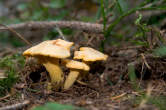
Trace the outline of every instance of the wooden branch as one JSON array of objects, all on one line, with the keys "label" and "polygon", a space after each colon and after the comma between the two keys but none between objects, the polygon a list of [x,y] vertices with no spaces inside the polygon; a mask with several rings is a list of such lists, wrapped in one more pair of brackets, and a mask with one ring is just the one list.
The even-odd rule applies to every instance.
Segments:
[{"label": "wooden branch", "polygon": [[28,100],[26,100],[21,103],[19,103],[7,106],[3,107],[0,108],[0,110],[13,110],[20,109],[25,106],[29,104],[31,102]]},{"label": "wooden branch", "polygon": [[[62,28],[69,28],[78,30],[87,32],[98,33],[102,33],[103,31],[103,25],[101,24],[94,23],[90,23],[75,21],[35,21],[37,22],[33,21],[29,21],[31,22],[19,23],[21,24],[15,24],[7,25],[8,27],[16,30],[17,29],[50,29],[55,27]],[[5,30],[8,28],[2,27],[0,27],[0,30]]]},{"label": "wooden branch", "polygon": [[27,40],[20,34],[18,33],[14,30],[12,29],[14,28],[11,28],[2,24],[0,24],[0,26],[4,27],[4,29],[5,27],[7,31],[8,30],[13,33],[23,41],[27,44],[31,46],[32,44]]}]

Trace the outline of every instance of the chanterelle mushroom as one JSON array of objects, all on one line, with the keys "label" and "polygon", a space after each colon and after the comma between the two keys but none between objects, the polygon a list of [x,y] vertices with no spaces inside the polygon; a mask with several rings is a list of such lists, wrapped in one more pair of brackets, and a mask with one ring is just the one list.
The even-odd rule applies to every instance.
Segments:
[{"label": "chanterelle mushroom", "polygon": [[69,68],[70,68],[70,72],[65,82],[64,87],[65,90],[70,88],[73,84],[81,72],[83,73],[83,71],[89,71],[89,69],[90,69],[88,65],[82,62],[71,60],[65,60],[66,64],[66,67]]},{"label": "chanterelle mushroom", "polygon": [[88,47],[82,47],[81,46],[80,51],[75,51],[74,54],[74,59],[81,59],[86,62],[91,62],[96,61],[107,60],[108,56],[108,55],[102,53],[92,48]]},{"label": "chanterelle mushroom", "polygon": [[58,46],[64,47],[65,48],[69,50],[70,50],[70,49],[73,44],[73,42],[69,42],[61,39],[56,39],[58,40],[55,40],[54,44],[56,44]]},{"label": "chanterelle mushroom", "polygon": [[[96,61],[102,61],[103,59],[103,61],[107,60],[108,56],[108,55],[101,53],[101,52],[89,47],[82,47],[81,46],[80,51],[75,51],[74,54],[74,59],[81,59],[84,63],[89,64]],[[81,78],[86,76],[86,74],[84,74],[84,76],[80,77],[81,80]]]},{"label": "chanterelle mushroom", "polygon": [[[70,50],[69,49],[72,46],[73,43],[72,42],[68,42],[68,44],[70,44],[70,45],[66,45],[67,44],[67,41],[60,40],[63,41],[62,43],[62,45],[60,45],[61,43],[59,42],[60,41],[59,38],[58,41],[57,40],[48,40],[48,41],[45,41],[37,45],[26,50],[26,51],[24,51],[24,53],[23,53],[24,56],[27,56],[29,57],[31,56],[34,57],[38,59],[39,63],[43,64],[45,66],[46,69],[49,73],[51,80],[52,85],[55,86],[55,88],[59,88],[61,85],[62,83],[64,78],[64,75],[60,67],[59,67],[59,59],[63,59],[63,58],[66,58],[70,56]],[[66,44],[64,45],[64,42],[66,42]],[[58,45],[57,45],[57,42],[58,42]],[[65,45],[66,45],[66,48],[65,48]]]}]

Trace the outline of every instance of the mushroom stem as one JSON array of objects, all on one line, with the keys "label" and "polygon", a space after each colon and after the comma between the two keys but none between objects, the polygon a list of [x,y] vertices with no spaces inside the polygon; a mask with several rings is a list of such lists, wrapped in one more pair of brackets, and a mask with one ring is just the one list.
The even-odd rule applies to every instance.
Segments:
[{"label": "mushroom stem", "polygon": [[65,82],[64,87],[65,90],[69,89],[73,84],[76,80],[79,74],[79,71],[77,70],[70,70],[70,72]]},{"label": "mushroom stem", "polygon": [[43,65],[44,65],[46,69],[49,73],[51,80],[52,85],[56,87],[54,88],[60,87],[63,81],[63,74],[62,70],[59,66],[59,65],[58,61],[50,62],[52,61],[46,61],[48,62],[44,62]]}]

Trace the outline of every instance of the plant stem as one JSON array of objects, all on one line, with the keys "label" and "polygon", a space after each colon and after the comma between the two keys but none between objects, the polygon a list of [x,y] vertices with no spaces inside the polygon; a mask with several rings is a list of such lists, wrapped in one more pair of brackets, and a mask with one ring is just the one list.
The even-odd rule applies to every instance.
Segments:
[{"label": "plant stem", "polygon": [[164,7],[146,7],[148,8],[141,7],[135,8],[130,10],[123,14],[118,18],[110,25],[109,25],[105,35],[106,38],[110,35],[112,31],[119,22],[125,17],[131,14],[136,12],[137,11],[151,10],[166,10],[166,7],[162,6]]}]

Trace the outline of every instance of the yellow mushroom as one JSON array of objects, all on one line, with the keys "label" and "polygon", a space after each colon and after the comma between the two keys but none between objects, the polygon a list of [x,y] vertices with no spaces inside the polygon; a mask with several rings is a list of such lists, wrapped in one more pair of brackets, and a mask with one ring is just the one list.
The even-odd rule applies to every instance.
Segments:
[{"label": "yellow mushroom", "polygon": [[[40,63],[44,65],[46,69],[49,73],[51,80],[51,84],[56,87],[54,88],[59,88],[62,84],[64,79],[64,75],[62,70],[59,65],[59,59],[61,59],[66,58],[70,56],[70,49],[69,51],[70,47],[74,44],[72,42],[68,42],[68,44],[70,44],[71,45],[67,45],[67,41],[60,40],[63,41],[62,43],[66,42],[66,44],[65,45],[61,45],[60,44],[59,40],[58,42],[58,46],[57,44],[57,40],[47,40],[49,41],[45,41],[37,45],[30,48],[25,51],[24,52],[23,54],[24,56],[33,57],[37,58],[39,62]],[[66,45],[67,46],[65,48],[65,46]]]},{"label": "yellow mushroom", "polygon": [[75,43],[71,42],[70,42],[60,39],[56,39],[58,40],[55,40],[53,44],[57,45],[58,46],[66,48],[68,50],[70,50],[71,46]]},{"label": "yellow mushroom", "polygon": [[70,68],[70,72],[64,84],[64,89],[66,90],[70,88],[76,80],[80,73],[84,74],[82,73],[85,71],[89,71],[89,69],[90,69],[88,65],[82,62],[71,60],[66,60],[66,67],[69,68]]},{"label": "yellow mushroom", "polygon": [[89,47],[82,47],[81,46],[80,51],[75,51],[74,54],[74,59],[81,59],[86,62],[91,62],[105,60],[103,61],[107,60],[108,56],[109,55],[104,54],[99,51]]},{"label": "yellow mushroom", "polygon": [[[98,61],[102,61],[103,59],[103,61],[107,60],[108,56],[109,55],[104,54],[99,51],[89,47],[82,47],[81,46],[80,51],[75,51],[74,54],[74,59],[80,59],[85,63],[89,65],[90,64],[93,62]],[[80,77],[80,79],[86,76],[86,74],[84,74],[84,75]]]}]

